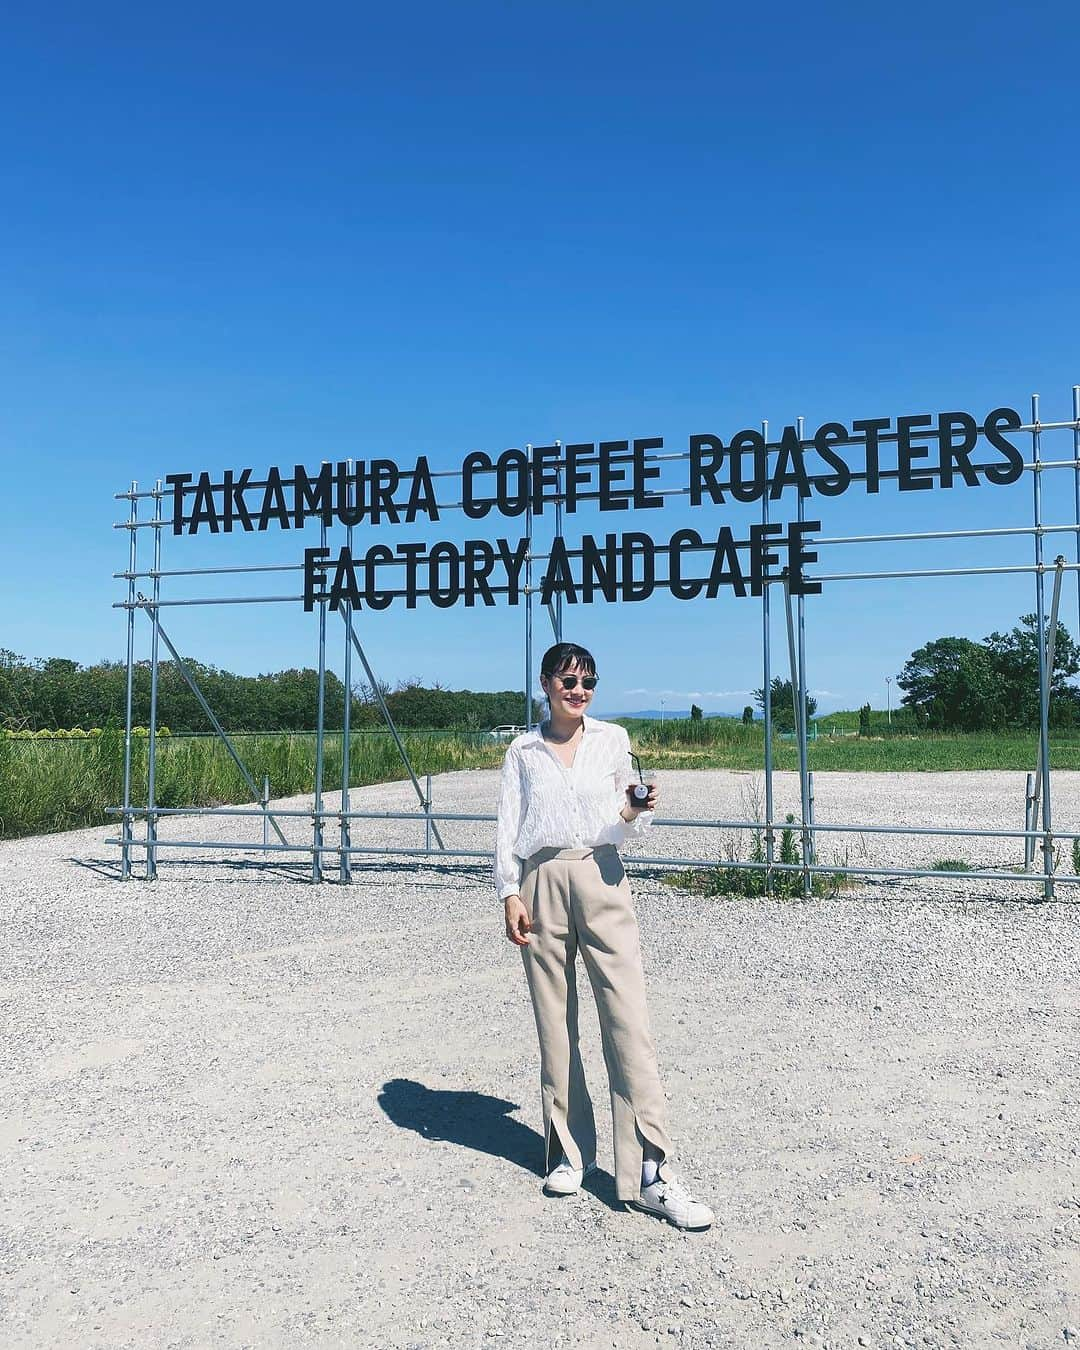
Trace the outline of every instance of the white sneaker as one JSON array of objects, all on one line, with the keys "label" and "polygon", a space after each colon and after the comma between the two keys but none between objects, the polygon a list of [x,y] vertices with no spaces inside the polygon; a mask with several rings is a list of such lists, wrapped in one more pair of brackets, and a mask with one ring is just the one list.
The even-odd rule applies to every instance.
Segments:
[{"label": "white sneaker", "polygon": [[584,1177],[597,1170],[595,1161],[589,1162],[582,1168],[574,1168],[564,1154],[559,1164],[547,1175],[544,1185],[545,1192],[557,1195],[568,1195],[580,1190]]},{"label": "white sneaker", "polygon": [[708,1228],[714,1221],[714,1213],[707,1205],[693,1198],[682,1182],[675,1175],[665,1179],[659,1175],[651,1185],[640,1187],[639,1196],[630,1203],[643,1210],[661,1216],[680,1228],[694,1230]]}]

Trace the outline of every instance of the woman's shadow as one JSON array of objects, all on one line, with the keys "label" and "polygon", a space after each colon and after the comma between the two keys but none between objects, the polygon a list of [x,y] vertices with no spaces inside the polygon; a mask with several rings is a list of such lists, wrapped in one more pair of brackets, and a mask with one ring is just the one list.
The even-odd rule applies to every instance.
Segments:
[{"label": "woman's shadow", "polygon": [[[512,1118],[510,1113],[519,1109],[518,1104],[474,1091],[432,1089],[410,1079],[397,1078],[386,1081],[379,1093],[378,1102],[390,1120],[401,1129],[409,1130],[426,1140],[440,1140],[507,1160],[538,1176],[544,1175],[537,1163],[543,1155],[543,1139],[534,1129]],[[621,1212],[624,1207],[615,1197],[614,1176],[599,1168],[587,1178],[582,1188],[591,1192],[611,1209]]]}]

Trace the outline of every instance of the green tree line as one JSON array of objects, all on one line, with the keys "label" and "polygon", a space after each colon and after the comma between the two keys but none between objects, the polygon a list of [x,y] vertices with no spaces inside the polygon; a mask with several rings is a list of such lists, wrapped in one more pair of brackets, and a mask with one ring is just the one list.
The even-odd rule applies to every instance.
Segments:
[{"label": "green tree line", "polygon": [[[934,730],[978,731],[1004,729],[1033,729],[1039,725],[1039,657],[1036,615],[1027,613],[1008,633],[993,632],[980,642],[958,637],[939,637],[914,651],[896,681],[903,693],[902,704],[913,726]],[[1080,651],[1060,620],[1056,628],[1049,714],[1050,726],[1064,728],[1080,726],[1080,691],[1067,681],[1080,670]]]},{"label": "green tree line", "polygon": [[[1039,717],[1036,616],[1027,613],[1009,632],[993,632],[980,642],[956,636],[938,637],[913,652],[896,681],[903,694],[893,730],[984,731],[1037,728]],[[125,664],[106,660],[86,667],[65,658],[30,660],[0,648],[0,729],[39,731],[123,724],[125,715]],[[314,669],[295,669],[244,677],[185,657],[201,691],[227,731],[314,730],[318,679]],[[474,731],[523,722],[524,692],[452,690],[413,679],[379,686],[396,725],[403,728]],[[1080,671],[1080,650],[1062,623],[1057,623],[1049,720],[1055,728],[1080,727],[1080,690],[1068,681]],[[173,662],[165,660],[159,668],[158,723],[176,733],[209,731],[207,718]],[[375,689],[360,683],[352,689],[351,723],[358,729],[384,726]],[[776,678],[771,681],[770,703],[777,732],[794,728],[794,702],[790,681]],[[150,722],[150,663],[141,660],[133,671],[133,723],[145,726]],[[325,726],[334,731],[343,725],[345,689],[339,678],[328,670],[325,682]],[[807,720],[817,711],[814,698],[807,696]],[[759,709],[765,706],[764,688],[753,693]],[[746,707],[742,721],[753,721],[753,709]],[[540,705],[533,700],[534,721],[542,715]]]},{"label": "green tree line", "polygon": [[[30,731],[101,727],[125,722],[126,670],[124,662],[102,661],[86,667],[65,658],[30,660],[0,648],[0,728]],[[315,669],[294,669],[254,676],[242,676],[184,657],[196,683],[226,731],[313,730],[316,722],[318,678]],[[381,683],[380,689],[397,727],[480,731],[499,724],[522,724],[525,694],[521,691],[478,692],[423,685],[417,680],[404,680],[393,687]],[[204,732],[212,729],[198,701],[171,660],[159,665],[158,724],[174,732]],[[385,726],[375,690],[361,682],[352,689],[351,724],[357,730]],[[133,669],[133,724],[147,726],[150,718],[151,672],[149,662],[139,661]],[[344,685],[332,671],[325,675],[324,723],[327,729],[341,729],[344,720]],[[534,719],[541,715],[534,700]]]}]

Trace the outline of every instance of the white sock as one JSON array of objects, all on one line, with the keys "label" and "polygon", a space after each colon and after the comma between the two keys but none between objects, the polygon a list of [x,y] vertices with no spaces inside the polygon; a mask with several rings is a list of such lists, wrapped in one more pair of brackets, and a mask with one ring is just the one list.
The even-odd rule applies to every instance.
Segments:
[{"label": "white sock", "polygon": [[642,1165],[642,1186],[651,1185],[656,1179],[658,1172],[658,1160],[649,1158],[643,1158]]}]

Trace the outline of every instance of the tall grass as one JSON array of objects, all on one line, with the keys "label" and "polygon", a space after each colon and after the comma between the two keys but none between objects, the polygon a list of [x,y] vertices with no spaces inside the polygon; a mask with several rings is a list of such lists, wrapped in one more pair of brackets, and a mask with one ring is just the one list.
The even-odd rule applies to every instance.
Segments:
[{"label": "tall grass", "polygon": [[[771,871],[763,865],[767,858],[763,826],[752,831],[749,860],[755,867],[726,866],[671,872],[662,879],[664,884],[708,896],[724,895],[747,898],[768,895],[795,897],[803,894],[803,878],[801,872],[782,870]],[[783,865],[800,866],[803,852],[798,840],[794,814],[788,813],[781,833],[776,861]],[[812,895],[835,895],[840,889],[852,885],[854,879],[840,868],[830,873],[816,872],[810,875],[809,890]],[[741,847],[728,842],[726,863],[741,862]],[[760,812],[755,810],[755,819],[760,820]]]},{"label": "tall grass", "polygon": [[[808,742],[809,767],[816,771],[880,772],[885,771],[950,771],[983,769],[1036,771],[1039,740],[1034,732],[1004,732],[928,733],[882,736],[822,736]],[[626,722],[640,757],[650,767],[761,769],[764,755],[764,728],[759,721],[748,726],[729,718],[638,720]],[[1052,769],[1080,769],[1080,734],[1073,729],[1050,733],[1049,748]],[[799,768],[797,743],[773,737],[773,765],[780,770],[795,771]]]},{"label": "tall grass", "polygon": [[[116,821],[105,808],[121,804],[123,789],[123,730],[108,726],[100,736],[72,740],[0,737],[0,837],[17,837]],[[809,744],[809,766],[816,771],[945,771],[978,769],[1035,770],[1037,737],[1013,732],[874,738],[822,738]],[[746,726],[733,719],[632,720],[626,723],[644,768],[761,770],[765,744],[761,722]],[[249,801],[249,788],[218,737],[159,737],[156,776],[156,804],[166,807],[205,806]],[[315,738],[311,733],[248,734],[237,740],[238,750],[258,787],[268,774],[273,798],[310,793],[314,787]],[[403,731],[401,737],[417,775],[472,768],[498,768],[506,745],[477,733]],[[399,780],[408,776],[392,738],[386,731],[352,733],[350,786]],[[1063,731],[1050,737],[1050,760],[1053,769],[1080,769],[1080,735]],[[139,806],[147,801],[147,738],[132,738],[132,802]],[[342,753],[341,733],[331,733],[324,742],[324,786],[328,791],[340,786]],[[777,770],[798,770],[798,753],[794,742],[775,740],[772,759]]]},{"label": "tall grass", "polygon": [[[123,730],[109,727],[99,737],[83,740],[45,740],[0,738],[0,837],[17,837],[115,821],[119,818],[106,814],[106,807],[120,805],[123,794]],[[155,799],[163,807],[208,806],[250,801],[251,791],[220,738],[172,736],[157,741]],[[269,733],[238,738],[237,750],[258,788],[268,774],[272,797],[280,798],[314,791],[315,736],[305,733]],[[500,766],[506,745],[473,733],[400,733],[416,775],[468,768]],[[385,732],[356,732],[350,738],[350,786],[398,780],[408,775],[392,737]],[[148,738],[132,737],[131,801],[144,806],[147,800]],[[341,786],[343,739],[339,732],[325,737],[322,782],[327,792]]]}]

